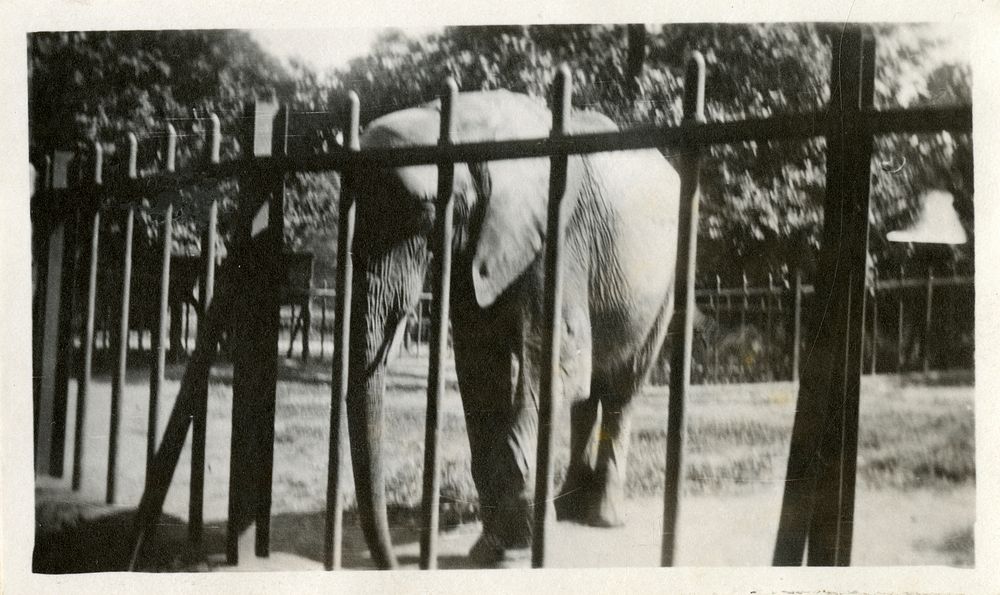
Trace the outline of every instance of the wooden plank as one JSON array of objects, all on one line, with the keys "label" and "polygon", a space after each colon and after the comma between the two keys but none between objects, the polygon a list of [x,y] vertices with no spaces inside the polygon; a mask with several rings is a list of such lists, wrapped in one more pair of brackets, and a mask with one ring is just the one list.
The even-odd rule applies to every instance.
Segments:
[{"label": "wooden plank", "polygon": [[[846,154],[840,212],[836,213],[841,222],[840,270],[847,268],[845,282],[838,287],[838,308],[834,310],[833,338],[835,382],[830,385],[829,410],[830,430],[821,446],[819,471],[814,508],[809,530],[808,564],[812,566],[849,566],[851,558],[857,461],[860,385],[863,351],[862,339],[864,324],[870,202],[871,161],[873,138],[868,128],[847,124],[845,132]],[[871,108],[874,96],[875,42],[870,28],[859,28],[842,49],[849,77],[843,77],[845,97],[860,109]]]},{"label": "wooden plank", "polygon": [[276,395],[281,273],[283,248],[284,171],[262,165],[258,158],[285,154],[287,146],[288,109],[277,103],[258,101],[250,106],[252,128],[248,131],[252,155],[248,170],[240,184],[242,191],[235,249],[247,251],[247,265],[239,276],[240,287],[238,311],[244,314],[244,320],[233,328],[233,403],[229,508],[226,544],[227,561],[231,564],[239,563],[238,538],[248,520],[255,523],[255,554],[259,557],[269,556],[271,492],[273,465],[274,408]]},{"label": "wooden plank", "polygon": [[[172,246],[172,234],[173,202],[168,203],[164,217],[162,235],[162,247],[160,267],[160,285],[157,326],[153,339],[154,343],[152,357],[150,392],[147,429],[147,450],[146,473],[149,476],[155,454],[158,430],[159,402],[163,389],[166,359],[166,347],[168,340],[168,327],[169,315],[168,311],[170,288],[170,270]],[[165,166],[168,172],[175,171],[177,134],[174,126],[168,123]]]},{"label": "wooden plank", "polygon": [[848,26],[843,36],[833,36],[832,105],[843,106],[843,120],[832,123],[828,134],[827,185],[822,246],[819,260],[811,345],[802,372],[774,559],[774,565],[801,565],[807,540],[809,565],[849,565],[853,526],[853,504],[856,463],[858,402],[861,365],[861,330],[864,299],[870,189],[869,184],[872,137],[857,114],[863,108],[871,105],[874,70],[874,43],[869,31],[859,26]]},{"label": "wooden plank", "polygon": [[[132,552],[128,569],[135,570],[141,561],[144,544],[152,537],[183,448],[189,427],[199,400],[205,393],[210,369],[216,354],[216,348],[223,329],[230,320],[236,301],[234,293],[238,290],[233,280],[220,286],[226,290],[218,292],[214,302],[204,315],[203,323],[199,325],[195,348],[184,372],[177,398],[169,418],[136,513],[136,522],[131,542]],[[233,256],[232,271],[239,270],[239,253]]]},{"label": "wooden plank", "polygon": [[[37,416],[35,464],[36,472],[57,477],[62,476],[62,465],[65,424],[65,419],[60,420],[60,412],[64,419],[66,406],[65,381],[69,323],[67,307],[72,299],[71,289],[73,226],[68,217],[51,219],[46,242],[46,260],[44,288],[44,310],[42,314],[41,379],[38,403],[36,408]],[[69,169],[75,154],[67,151],[55,151],[51,157],[51,176],[47,184],[54,189],[65,189],[69,187]]]}]

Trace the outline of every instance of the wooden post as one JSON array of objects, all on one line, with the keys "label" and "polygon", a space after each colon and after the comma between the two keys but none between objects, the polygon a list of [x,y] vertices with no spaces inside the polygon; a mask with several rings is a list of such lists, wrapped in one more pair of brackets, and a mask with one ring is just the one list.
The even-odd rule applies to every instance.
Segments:
[{"label": "wooden post", "polygon": [[800,565],[808,538],[808,565],[849,565],[852,541],[854,497],[856,473],[859,389],[862,359],[861,338],[867,257],[867,240],[869,223],[872,134],[859,113],[873,105],[875,41],[868,28],[852,24],[830,33],[833,51],[829,129],[827,133],[827,183],[822,248],[818,265],[813,336],[816,342],[810,347],[803,371],[793,430],[774,560],[775,565]]},{"label": "wooden post", "polygon": [[[349,375],[350,324],[353,283],[353,263],[352,254],[356,213],[355,197],[352,185],[356,173],[348,169],[343,172],[338,223],[337,271],[335,295],[334,344],[332,383],[331,423],[328,462],[327,509],[324,537],[324,566],[326,570],[335,570],[341,567],[343,539],[343,470],[346,421],[347,416],[346,405]],[[355,153],[360,150],[360,100],[355,92],[348,93],[348,106],[344,128],[345,138],[344,148]]]},{"label": "wooden post", "polygon": [[[564,155],[550,157],[550,177],[545,252],[543,353],[545,358],[541,367],[542,374],[538,408],[538,425],[532,549],[532,566],[536,568],[544,567],[548,533],[547,529],[548,505],[553,488],[553,460],[554,434],[552,430],[554,415],[554,384],[559,368],[561,349],[561,311],[562,299],[563,243],[567,215],[564,210],[568,157]],[[553,84],[551,137],[558,138],[567,135],[571,115],[572,77],[570,67],[564,63],[558,68]]]},{"label": "wooden post", "polygon": [[[439,518],[441,454],[440,449],[442,415],[441,406],[445,391],[444,359],[447,349],[453,233],[453,197],[454,163],[444,161],[438,165],[438,181],[435,225],[433,242],[435,256],[432,274],[435,295],[432,315],[426,421],[422,524],[420,558],[420,569],[436,569]],[[439,146],[446,146],[452,143],[456,126],[453,114],[458,96],[458,87],[454,79],[448,77],[441,105]]]},{"label": "wooden post", "polygon": [[[33,279],[32,312],[32,355],[33,437],[35,472],[40,471],[42,439],[39,423],[42,405],[45,400],[41,395],[46,394],[45,355],[45,324],[50,294],[47,281],[51,231],[54,224],[44,208],[32,209],[32,249],[37,268]],[[43,169],[31,200],[39,202],[44,199],[44,192],[51,189],[52,156],[46,154]],[[44,458],[48,458],[47,452]]]},{"label": "wooden post", "polygon": [[[64,453],[68,371],[73,291],[74,225],[71,217],[54,213],[49,215],[46,243],[47,260],[45,270],[41,362],[41,384],[37,411],[36,472],[57,477],[62,477]],[[52,189],[68,189],[71,183],[70,169],[75,158],[73,152],[57,151],[52,155],[50,177],[46,185]]]},{"label": "wooden post", "polygon": [[[123,240],[122,282],[118,332],[115,338],[115,344],[117,348],[117,364],[114,371],[111,402],[106,500],[107,504],[114,504],[116,495],[116,480],[119,430],[120,426],[121,402],[126,382],[128,345],[129,341],[129,314],[132,265],[132,246],[134,226],[134,206],[130,203],[125,216],[125,229]],[[133,179],[137,178],[138,139],[134,133],[129,133],[128,178]]]},{"label": "wooden post", "polygon": [[[163,389],[166,359],[166,347],[168,336],[170,280],[170,270],[172,246],[172,228],[173,206],[172,201],[166,207],[163,221],[161,266],[158,327],[153,338],[155,344],[152,355],[151,377],[147,432],[147,445],[146,476],[149,478],[156,449],[158,430],[159,402]],[[173,125],[167,124],[167,142],[165,158],[165,168],[167,172],[175,172],[177,132]]]},{"label": "wooden post", "polygon": [[[666,444],[666,460],[664,494],[664,518],[662,535],[661,566],[673,566],[677,541],[677,520],[679,516],[679,502],[683,478],[683,451],[685,435],[685,402],[690,383],[695,299],[694,290],[695,282],[699,200],[699,179],[701,164],[701,151],[695,147],[687,147],[681,153],[679,168],[681,183],[678,222],[678,242],[675,275],[675,315],[681,314],[683,322],[683,339],[674,343],[671,353],[670,380]],[[704,123],[705,61],[700,52],[692,52],[688,60],[683,104],[685,121]]]},{"label": "wooden post", "polygon": [[[84,336],[82,341],[83,361],[79,371],[74,442],[74,454],[72,474],[72,490],[78,491],[82,484],[82,462],[85,450],[85,439],[87,402],[92,375],[92,367],[93,361],[98,262],[99,258],[100,224],[101,218],[99,205],[95,204],[92,220],[88,266],[88,282]],[[94,170],[93,185],[96,187],[102,185],[103,151],[101,143],[96,140],[93,147]]]},{"label": "wooden post", "polygon": [[236,240],[241,250],[247,251],[246,265],[237,282],[242,289],[237,297],[244,320],[233,328],[233,403],[229,511],[226,546],[227,560],[232,565],[238,563],[238,541],[240,533],[252,518],[256,524],[255,552],[258,557],[269,556],[271,489],[273,466],[274,411],[276,394],[280,303],[279,294],[283,276],[283,225],[284,171],[269,158],[280,158],[286,154],[288,133],[288,108],[276,102],[256,101],[250,107],[248,170],[241,182],[240,214]]},{"label": "wooden post", "polygon": [[[178,395],[168,421],[141,499],[136,512],[136,522],[132,540],[131,556],[128,569],[135,570],[140,560],[143,546],[154,531],[186,439],[188,427],[193,417],[198,401],[205,392],[204,384],[207,380],[221,332],[236,304],[235,294],[239,288],[234,287],[234,281],[220,285],[226,290],[218,293],[212,306],[208,308],[198,329],[195,349],[185,369]],[[231,257],[235,261],[229,271],[240,271],[243,256],[237,252]]]},{"label": "wooden post", "polygon": [[801,325],[802,303],[802,284],[801,269],[797,268],[795,272],[794,297],[793,327],[792,368],[792,380],[796,382],[799,380],[801,345]]}]

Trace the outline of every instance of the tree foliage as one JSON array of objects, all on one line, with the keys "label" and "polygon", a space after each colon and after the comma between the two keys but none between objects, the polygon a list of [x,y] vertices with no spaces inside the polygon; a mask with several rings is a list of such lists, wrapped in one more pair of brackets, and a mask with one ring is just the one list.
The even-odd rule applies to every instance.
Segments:
[{"label": "tree foliage", "polygon": [[[135,133],[139,139],[139,161],[141,174],[162,168],[167,124],[173,125],[179,136],[177,162],[181,168],[203,158],[210,113],[220,117],[223,133],[222,159],[231,159],[240,152],[239,130],[245,102],[256,95],[266,96],[289,77],[278,61],[262,50],[248,33],[239,31],[117,31],[36,33],[29,36],[29,127],[32,159],[38,163],[45,152],[58,148],[87,152],[95,141],[104,147],[106,179],[124,174],[128,133]],[[168,198],[175,203],[174,236],[181,251],[196,250],[210,199],[220,199],[221,227],[229,229],[238,191],[236,180],[210,181],[184,190],[179,196],[145,197],[149,207],[138,211],[136,248],[152,250]],[[111,233],[119,232],[119,220],[109,219]]]},{"label": "tree foliage", "polygon": [[[434,98],[446,76],[454,76],[463,90],[506,88],[546,100],[556,66],[566,61],[574,76],[574,106],[602,111],[622,125],[679,123],[687,51],[701,50],[708,66],[706,112],[709,122],[822,109],[829,99],[830,45],[821,28],[808,24],[674,24],[646,28],[646,63],[637,81],[630,81],[627,27],[618,25],[455,27],[417,38],[389,29],[376,40],[368,54],[335,71],[320,73],[299,62],[284,66],[264,52],[247,33],[236,31],[41,33],[29,36],[30,124],[33,155],[52,147],[99,139],[113,155],[125,133],[133,130],[144,140],[145,156],[154,156],[161,146],[164,122],[171,121],[183,138],[181,164],[201,155],[206,114],[218,113],[227,132],[237,129],[245,100],[290,81],[295,83],[294,109],[305,111],[336,111],[345,91],[352,88],[362,97],[362,124],[380,115]],[[825,180],[825,142],[814,139],[803,142],[747,143],[709,148],[703,167],[700,270],[738,278],[745,269],[758,276],[786,265],[809,267],[820,239]],[[969,135],[935,134],[877,139],[873,180],[872,249],[876,262],[891,263],[907,257],[906,249],[886,245],[884,234],[913,220],[922,192],[933,187],[950,190],[971,237],[972,205],[972,150]],[[969,103],[970,75],[966,57],[949,52],[940,31],[921,25],[880,25],[876,26],[877,48],[876,106],[883,107]],[[332,242],[340,183],[335,175],[300,175],[290,180],[286,214],[286,237],[296,249]],[[236,182],[194,189],[178,204],[197,218],[206,194],[222,195],[231,211]],[[953,250],[950,259],[971,263],[971,245]],[[226,155],[238,153],[238,142],[227,133]],[[198,233],[192,228],[181,237],[192,247]],[[330,129],[312,141],[335,143]]]},{"label": "tree foliage", "polygon": [[[331,90],[355,89],[362,98],[362,121],[435,97],[445,76],[453,76],[463,90],[505,88],[546,99],[556,65],[566,61],[574,76],[574,106],[602,111],[624,126],[643,123],[674,124],[680,122],[686,52],[695,48],[703,53],[708,67],[706,113],[709,122],[823,109],[830,96],[830,43],[822,29],[811,24],[669,25],[647,28],[648,50],[635,99],[629,96],[626,26],[539,26],[455,27],[419,39],[391,30],[377,40],[369,55],[354,60],[343,70],[327,74],[326,84]],[[787,266],[811,267],[820,241],[825,181],[825,142],[819,138],[801,142],[748,143],[710,147],[703,167],[700,269],[738,278],[745,269],[758,275]],[[971,149],[967,135],[941,134],[911,138],[884,137],[878,140],[873,185],[873,246],[876,262],[905,258],[905,250],[888,247],[882,239],[887,231],[913,220],[922,191],[939,186],[956,193],[956,204],[971,232]],[[876,106],[969,103],[969,73],[964,58],[943,52],[946,38],[929,26],[876,26],[877,50]],[[971,247],[955,250],[952,258],[969,262]],[[882,167],[890,162],[904,167]]]}]

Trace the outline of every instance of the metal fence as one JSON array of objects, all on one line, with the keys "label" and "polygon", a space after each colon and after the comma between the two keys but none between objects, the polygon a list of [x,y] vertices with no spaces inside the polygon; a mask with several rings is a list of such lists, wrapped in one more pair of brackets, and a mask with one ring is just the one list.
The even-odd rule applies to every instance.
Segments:
[{"label": "metal fence", "polygon": [[[715,285],[696,288],[695,297],[699,313],[692,356],[692,381],[696,383],[716,383],[794,380],[798,378],[804,332],[803,311],[809,311],[815,286],[804,282],[799,271],[787,276],[768,276],[766,285],[754,285],[743,273],[741,285],[725,286],[717,276]],[[974,332],[973,309],[974,277],[950,271],[941,274],[929,267],[924,277],[909,276],[901,269],[896,277],[874,271],[868,282],[864,316],[863,370],[868,374],[970,370],[975,367],[970,343]],[[296,355],[304,361],[317,357],[323,363],[332,357],[334,290],[324,285],[309,291],[308,310],[298,301],[282,314],[282,330],[286,330],[287,358]],[[419,358],[428,355],[433,293],[423,292],[413,311],[408,314],[398,351]],[[669,375],[667,344],[658,367],[653,369],[652,384],[667,384]]]},{"label": "metal fence", "polygon": [[[341,486],[351,290],[355,202],[353,179],[362,168],[426,164],[439,167],[437,223],[430,242],[443,257],[434,263],[430,345],[421,566],[434,569],[437,555],[442,364],[446,347],[450,266],[452,198],[451,181],[455,163],[544,156],[551,159],[549,215],[545,259],[545,347],[549,365],[544,367],[539,408],[536,502],[547,502],[552,492],[552,387],[560,343],[561,200],[568,155],[655,147],[680,149],[681,198],[675,300],[684,333],[671,352],[662,563],[673,564],[683,451],[685,393],[690,383],[700,155],[708,144],[827,137],[827,174],[825,220],[812,313],[812,355],[803,365],[774,564],[801,565],[808,537],[808,564],[845,565],[850,559],[857,437],[858,378],[861,372],[871,149],[875,134],[971,129],[970,107],[875,111],[872,104],[875,42],[869,29],[851,25],[829,37],[833,45],[829,108],[823,111],[733,122],[704,122],[705,62],[696,52],[688,64],[682,125],[568,136],[572,88],[569,69],[560,69],[553,90],[553,124],[550,138],[453,144],[450,126],[457,93],[453,82],[443,96],[440,143],[436,146],[361,150],[359,144],[359,98],[352,94],[343,121],[345,144],[320,154],[298,153],[288,140],[304,129],[337,125],[331,113],[294,114],[284,103],[259,101],[250,105],[239,136],[247,152],[243,159],[219,163],[219,122],[214,116],[203,166],[175,172],[176,134],[168,131],[161,173],[141,178],[137,173],[138,139],[130,135],[125,177],[103,180],[101,146],[95,145],[88,175],[69,176],[70,162],[82,163],[82,157],[62,152],[53,154],[46,187],[33,204],[37,254],[44,255],[38,277],[36,364],[41,383],[37,393],[37,471],[61,473],[60,410],[65,416],[65,384],[71,352],[67,322],[74,306],[64,289],[75,278],[71,270],[87,261],[72,249],[79,240],[90,253],[78,418],[84,415],[91,367],[97,256],[102,200],[124,210],[126,238],[109,445],[107,500],[113,502],[118,423],[127,354],[131,236],[139,197],[168,193],[204,177],[241,177],[240,212],[229,265],[217,272],[228,279],[214,286],[215,207],[206,230],[205,316],[198,325],[196,347],[185,370],[177,399],[159,445],[151,431],[146,488],[137,510],[132,568],[159,516],[190,425],[193,429],[190,537],[201,544],[206,398],[209,373],[223,329],[231,330],[233,366],[233,424],[227,561],[238,561],[236,518],[256,520],[256,555],[268,555],[280,298],[284,180],[293,171],[342,171],[334,316],[334,350],[325,564],[328,569],[339,568],[343,533]],[[149,399],[155,404],[162,391],[171,252],[170,206],[164,219],[159,315]],[[544,566],[549,522],[546,506],[535,506],[532,564]],[[247,486],[254,487],[253,503],[238,497]]]}]

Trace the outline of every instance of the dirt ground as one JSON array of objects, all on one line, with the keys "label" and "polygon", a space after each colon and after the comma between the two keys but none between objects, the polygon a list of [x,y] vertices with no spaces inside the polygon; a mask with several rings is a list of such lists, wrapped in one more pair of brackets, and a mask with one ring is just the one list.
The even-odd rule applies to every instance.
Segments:
[{"label": "dirt ground", "polygon": [[[185,543],[190,443],[186,447],[166,501],[160,527],[144,564],[150,570],[312,570],[321,569],[329,408],[328,365],[302,368],[290,361],[286,372],[295,378],[279,384],[270,559],[253,557],[253,529],[243,534],[240,565],[225,567],[223,553],[229,466],[229,370],[218,369],[210,390],[205,506],[206,534],[203,557]],[[694,466],[682,498],[676,564],[686,566],[769,566],[780,508],[786,444],[780,436],[772,439],[765,421],[787,431],[794,409],[794,386],[783,384],[746,387],[711,387],[711,408],[694,396],[691,407],[695,437],[688,440]],[[146,422],[148,402],[147,372],[135,369],[124,401],[117,506],[103,506],[107,454],[108,378],[96,378],[88,408],[82,490],[71,493],[68,478],[37,478],[35,572],[81,572],[121,569],[127,556],[125,540],[144,483]],[[974,481],[915,483],[894,472],[892,481],[858,481],[853,565],[973,565]],[[626,527],[607,531],[559,522],[552,533],[549,563],[556,567],[599,567],[658,566],[661,539],[662,501],[654,481],[639,477],[626,511]],[[391,457],[410,452],[416,463],[401,465],[388,479],[390,498],[403,506],[404,512],[393,516],[394,540],[403,567],[416,568],[419,550],[418,513],[423,421],[411,432],[386,432],[398,438],[390,449]],[[902,392],[892,380],[866,381],[862,397],[884,404],[898,399],[900,415],[930,414],[932,421],[971,413],[972,387],[909,388]],[[397,364],[389,387],[402,395],[393,402],[401,413],[391,422],[409,426],[422,419],[423,359]],[[440,542],[440,568],[468,568],[466,555],[480,530],[472,515],[459,511],[447,517]],[[444,447],[444,484],[463,494],[468,491],[467,442],[454,439]],[[344,566],[348,568],[371,568],[354,513],[348,510],[345,520]],[[658,434],[647,428],[661,427],[666,403],[651,397],[640,408],[639,441]],[[719,445],[707,430],[699,434],[697,428],[756,434],[764,446]],[[464,435],[458,398],[453,389],[446,398],[445,430]],[[182,371],[172,369],[160,415],[161,433]],[[66,462],[69,471],[76,389],[71,385]],[[861,457],[885,457],[883,451],[870,451],[863,431]],[[658,445],[653,445],[650,465],[663,465]],[[692,474],[717,474],[721,479],[691,481]],[[646,460],[630,461],[630,468],[645,469]],[[751,479],[731,472],[748,466]],[[737,459],[754,450],[752,465]]]}]

